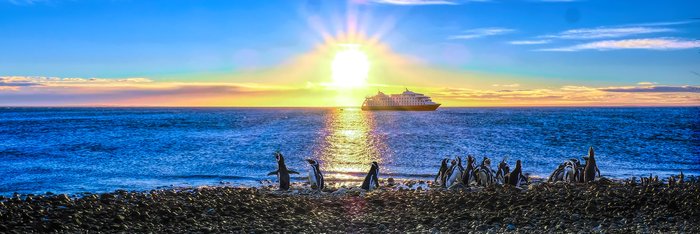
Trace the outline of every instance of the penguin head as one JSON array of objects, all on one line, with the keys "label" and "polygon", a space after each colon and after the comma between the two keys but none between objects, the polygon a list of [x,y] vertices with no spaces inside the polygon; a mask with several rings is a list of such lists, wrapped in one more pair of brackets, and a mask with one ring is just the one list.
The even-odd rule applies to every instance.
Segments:
[{"label": "penguin head", "polygon": [[442,158],[441,165],[445,165],[446,166],[447,165],[447,161],[450,160],[448,158],[444,158],[443,160]]},{"label": "penguin head", "polygon": [[589,147],[588,156],[589,159],[591,160],[595,160],[594,155],[595,154],[594,151],[593,147]]},{"label": "penguin head", "polygon": [[468,155],[467,158],[468,165],[469,164],[473,164],[475,160],[473,156],[472,155]]},{"label": "penguin head", "polygon": [[517,168],[521,167],[521,160],[517,160],[516,163],[516,167],[519,167]]},{"label": "penguin head", "polygon": [[375,161],[374,160],[371,164],[372,167],[376,167],[378,170],[379,166],[378,168],[378,163]]},{"label": "penguin head", "polygon": [[277,162],[284,162],[284,158],[282,154],[280,152],[276,152],[275,155]]},{"label": "penguin head", "polygon": [[306,160],[309,164],[313,166],[313,165],[317,165],[318,164],[316,160],[310,159],[306,159]]},{"label": "penguin head", "polygon": [[482,165],[490,166],[491,162],[489,158],[488,157],[484,157],[482,163]]}]

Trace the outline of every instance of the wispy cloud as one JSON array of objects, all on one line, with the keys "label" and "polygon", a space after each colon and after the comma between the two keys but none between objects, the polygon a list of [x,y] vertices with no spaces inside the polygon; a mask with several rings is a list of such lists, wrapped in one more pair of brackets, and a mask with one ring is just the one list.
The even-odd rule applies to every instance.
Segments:
[{"label": "wispy cloud", "polygon": [[636,39],[614,40],[597,41],[593,42],[574,45],[566,47],[552,48],[540,49],[537,51],[548,51],[569,52],[585,50],[598,50],[602,51],[609,50],[632,49],[661,50],[678,50],[685,49],[700,48],[700,40],[693,40],[670,38],[649,38],[645,39]]},{"label": "wispy cloud", "polygon": [[539,37],[543,38],[566,39],[575,39],[577,40],[586,39],[619,38],[637,35],[657,33],[670,32],[676,31],[674,29],[668,28],[647,27],[635,26],[633,27],[609,27],[587,28],[574,29],[568,30],[556,34],[544,35]]},{"label": "wispy cloud", "polygon": [[519,85],[521,84],[514,83],[512,84],[494,84],[491,86],[496,87],[513,88],[521,86]]},{"label": "wispy cloud", "polygon": [[445,0],[374,0],[373,2],[382,4],[403,5],[455,5],[459,4],[455,1]]},{"label": "wispy cloud", "polygon": [[461,34],[448,37],[448,39],[454,40],[455,39],[472,39],[484,37],[491,36],[501,35],[511,33],[515,31],[514,29],[506,28],[495,27],[491,27],[489,28],[481,28],[465,30]]},{"label": "wispy cloud", "polygon": [[509,44],[518,45],[532,45],[543,44],[547,44],[551,42],[551,40],[520,40],[516,41],[512,41],[508,42]]},{"label": "wispy cloud", "polygon": [[582,1],[580,0],[536,0],[534,1],[543,2],[573,2]]},{"label": "wispy cloud", "polygon": [[619,92],[634,93],[638,92],[649,93],[665,93],[669,92],[676,93],[685,93],[683,92],[692,93],[700,93],[700,86],[692,86],[688,85],[684,86],[664,86],[646,85],[641,86],[623,87],[617,87],[601,88],[600,91],[613,92]]},{"label": "wispy cloud", "polygon": [[487,90],[456,88],[447,88],[431,93],[435,99],[454,100],[460,103],[476,103],[480,105],[533,106],[574,106],[585,105],[608,106],[633,105],[696,105],[700,103],[700,86],[629,86],[600,88],[572,85],[556,88],[524,89]]},{"label": "wispy cloud", "polygon": [[43,3],[51,1],[49,0],[3,0],[12,4],[19,5],[32,5],[36,3]]}]

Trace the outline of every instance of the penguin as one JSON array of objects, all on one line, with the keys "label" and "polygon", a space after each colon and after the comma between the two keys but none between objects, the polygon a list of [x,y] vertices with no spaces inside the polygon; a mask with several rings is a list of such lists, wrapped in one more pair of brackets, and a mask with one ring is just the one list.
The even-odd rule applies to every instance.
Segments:
[{"label": "penguin", "polygon": [[461,158],[458,156],[453,160],[454,164],[450,169],[449,175],[445,183],[445,187],[449,188],[449,187],[453,185],[457,182],[460,182],[464,171],[464,169],[461,162]]},{"label": "penguin", "polygon": [[510,171],[508,164],[506,162],[506,158],[505,158],[499,163],[498,167],[498,171],[496,173],[496,182],[499,184],[504,184],[505,182],[505,175],[509,173]]},{"label": "penguin", "polygon": [[379,174],[379,167],[377,163],[378,162],[371,162],[371,167],[363,182],[361,186],[362,189],[370,191],[379,187],[379,178],[378,180]]},{"label": "penguin", "polygon": [[319,191],[323,190],[325,187],[324,182],[324,178],[320,170],[320,169],[319,165],[317,161],[312,159],[306,159],[306,160],[309,164],[310,169],[309,170],[309,181],[312,187],[314,187]]},{"label": "penguin", "polygon": [[453,160],[450,161],[450,166],[448,166],[446,171],[441,179],[441,185],[444,189],[446,186],[447,182],[449,179],[453,170],[457,165],[457,161],[453,159]]},{"label": "penguin", "polygon": [[440,168],[439,169],[438,173],[435,178],[434,181],[435,184],[439,183],[440,186],[444,185],[445,181],[445,174],[448,169],[447,163],[448,159],[447,158],[443,158],[445,159],[442,159]]},{"label": "penguin", "polygon": [[469,186],[472,181],[475,181],[476,174],[476,170],[475,159],[473,156],[469,155],[467,157],[467,167],[462,174],[462,178],[461,179],[462,183],[466,186]]},{"label": "penguin", "polygon": [[563,176],[564,164],[560,164],[550,175],[548,179],[548,182],[554,183],[555,182],[561,181],[563,178]]},{"label": "penguin", "polygon": [[680,185],[684,184],[684,175],[682,171],[680,171],[679,180],[678,179],[678,184],[682,184]]},{"label": "penguin", "polygon": [[490,159],[486,157],[484,157],[481,164],[478,169],[477,172],[477,183],[481,186],[491,186],[494,182],[494,174],[490,167]]},{"label": "penguin", "polygon": [[287,168],[284,160],[284,156],[279,152],[275,152],[275,156],[278,163],[278,169],[267,174],[270,175],[277,175],[279,182],[279,190],[289,190],[290,182],[290,178],[289,174],[299,174],[298,172],[291,170]]},{"label": "penguin", "polygon": [[597,166],[594,155],[594,151],[593,147],[589,147],[589,154],[584,171],[584,181],[587,182],[591,182],[595,180],[596,174],[596,172],[600,178],[600,172]]},{"label": "penguin", "polygon": [[516,160],[516,165],[513,171],[508,174],[508,179],[507,183],[514,186],[518,187],[522,184],[527,181],[526,177],[522,174],[522,169],[521,160]]}]

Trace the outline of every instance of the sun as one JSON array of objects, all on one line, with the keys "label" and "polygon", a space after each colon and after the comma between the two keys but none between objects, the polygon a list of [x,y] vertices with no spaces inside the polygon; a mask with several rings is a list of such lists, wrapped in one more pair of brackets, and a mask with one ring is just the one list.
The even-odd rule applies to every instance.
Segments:
[{"label": "sun", "polygon": [[341,88],[347,88],[360,87],[365,85],[367,80],[370,64],[368,57],[365,52],[361,50],[360,46],[356,44],[344,44],[335,54],[331,65],[332,71],[333,86]]}]

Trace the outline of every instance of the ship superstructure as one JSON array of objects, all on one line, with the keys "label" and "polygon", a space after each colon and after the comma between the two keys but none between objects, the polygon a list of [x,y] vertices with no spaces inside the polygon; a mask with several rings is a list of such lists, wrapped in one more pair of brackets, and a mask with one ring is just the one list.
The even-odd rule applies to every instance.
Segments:
[{"label": "ship superstructure", "polygon": [[362,105],[362,110],[393,110],[416,111],[434,111],[441,105],[432,101],[431,98],[422,94],[413,92],[406,89],[402,94],[393,94],[387,95],[380,91],[376,95],[366,98]]}]

